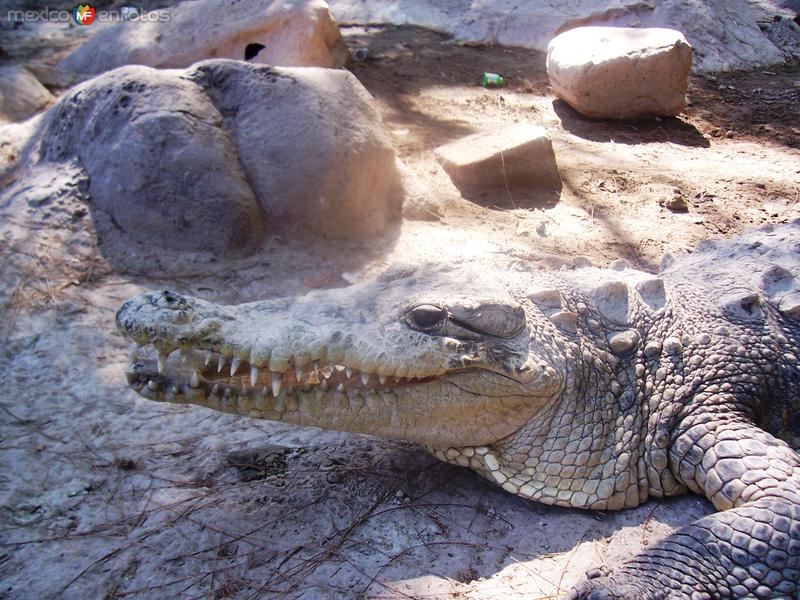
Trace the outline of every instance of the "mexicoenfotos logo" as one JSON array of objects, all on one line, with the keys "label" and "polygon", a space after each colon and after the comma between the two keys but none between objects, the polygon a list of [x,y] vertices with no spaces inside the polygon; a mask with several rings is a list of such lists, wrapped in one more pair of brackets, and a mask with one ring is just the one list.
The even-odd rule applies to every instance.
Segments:
[{"label": "mexicoenfotos logo", "polygon": [[166,22],[171,20],[171,12],[167,9],[149,11],[129,5],[116,9],[98,10],[88,4],[80,4],[71,10],[73,11],[49,8],[34,10],[10,10],[5,13],[6,21],[14,23],[27,23],[44,22],[67,23],[71,21],[82,26],[87,26],[96,21],[101,23],[124,22]]},{"label": "mexicoenfotos logo", "polygon": [[79,5],[73,9],[72,14],[75,22],[80,25],[88,26],[95,20],[96,12],[94,8],[87,4],[88,5]]}]

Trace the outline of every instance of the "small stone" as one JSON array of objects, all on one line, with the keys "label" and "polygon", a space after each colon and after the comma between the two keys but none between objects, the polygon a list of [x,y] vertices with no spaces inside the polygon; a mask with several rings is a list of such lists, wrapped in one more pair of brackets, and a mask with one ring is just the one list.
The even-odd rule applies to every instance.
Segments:
[{"label": "small stone", "polygon": [[550,137],[544,128],[529,124],[519,123],[465,137],[438,148],[435,152],[436,157],[455,184],[465,196],[487,191],[497,191],[511,196],[510,202],[524,206],[546,204],[558,199],[562,186]]},{"label": "small stone", "polygon": [[683,213],[688,212],[689,206],[687,201],[679,189],[675,188],[671,196],[659,198],[659,205],[664,207],[673,212],[678,212]]}]

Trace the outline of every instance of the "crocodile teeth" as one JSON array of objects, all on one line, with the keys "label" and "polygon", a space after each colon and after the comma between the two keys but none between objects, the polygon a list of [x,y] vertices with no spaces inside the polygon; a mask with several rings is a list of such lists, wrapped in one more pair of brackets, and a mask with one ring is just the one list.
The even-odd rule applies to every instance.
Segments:
[{"label": "crocodile teeth", "polygon": [[254,365],[252,365],[250,369],[250,382],[251,386],[255,386],[258,379],[259,373],[258,367]]},{"label": "crocodile teeth", "polygon": [[334,391],[338,392],[343,393],[345,389],[343,384],[341,382],[336,388],[336,390]]},{"label": "crocodile teeth", "polygon": [[234,357],[231,364],[230,374],[232,376],[236,375],[237,372],[241,363],[241,361],[238,357]]},{"label": "crocodile teeth", "polygon": [[207,367],[210,363],[213,357],[213,351],[209,350],[205,352],[204,365],[205,366]]},{"label": "crocodile teeth", "polygon": [[367,386],[369,381],[369,374],[365,372],[361,372],[361,379],[362,385]]},{"label": "crocodile teeth", "polygon": [[156,381],[152,380],[149,380],[147,386],[151,391],[156,391],[159,389],[159,385]]},{"label": "crocodile teeth", "polygon": [[382,385],[386,383],[386,376],[382,375],[379,375],[379,381]]},{"label": "crocodile teeth", "polygon": [[272,373],[271,384],[273,395],[275,398],[279,395],[281,388],[281,373]]},{"label": "crocodile teeth", "polygon": [[214,384],[214,386],[212,388],[211,393],[214,395],[219,395],[221,390],[221,388],[219,384]]},{"label": "crocodile teeth", "polygon": [[157,362],[157,367],[158,373],[163,373],[165,368],[165,363],[168,357],[168,355],[162,351],[158,351]]},{"label": "crocodile teeth", "polygon": [[348,379],[352,377],[353,373],[353,371],[351,368],[347,367],[345,369],[346,376]]},{"label": "crocodile teeth", "polygon": [[302,380],[303,370],[299,367],[295,367],[295,377],[298,382]]},{"label": "crocodile teeth", "polygon": [[221,373],[225,365],[225,359],[224,355],[220,354],[218,361],[218,373]]},{"label": "crocodile teeth", "polygon": [[189,383],[190,387],[194,388],[198,388],[200,384],[199,374],[197,371],[193,371]]}]

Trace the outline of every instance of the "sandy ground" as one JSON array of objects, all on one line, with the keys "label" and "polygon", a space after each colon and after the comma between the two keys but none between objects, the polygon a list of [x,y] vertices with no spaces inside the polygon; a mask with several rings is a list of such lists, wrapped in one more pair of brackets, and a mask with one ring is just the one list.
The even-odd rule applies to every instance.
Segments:
[{"label": "sandy ground", "polygon": [[[692,79],[689,111],[679,119],[618,123],[586,121],[555,100],[547,87],[543,55],[532,51],[456,44],[440,35],[416,29],[346,29],[348,44],[369,46],[372,58],[351,68],[377,99],[400,156],[445,216],[437,221],[407,221],[380,240],[362,244],[306,243],[273,237],[256,257],[234,264],[222,261],[184,278],[159,278],[157,264],[138,273],[116,273],[93,242],[90,217],[81,202],[56,196],[33,205],[4,205],[0,241],[3,308],[0,353],[0,598],[555,598],[580,579],[588,567],[617,564],[649,543],[712,510],[705,500],[689,496],[613,514],[546,507],[512,497],[466,470],[444,465],[411,444],[236,418],[200,408],[152,404],[126,389],[123,374],[131,347],[113,328],[113,313],[125,298],[143,289],[172,288],[225,303],[296,294],[317,287],[345,285],[396,263],[473,258],[502,265],[521,260],[556,266],[584,254],[599,265],[621,256],[644,269],[655,270],[663,252],[685,252],[698,240],[800,216],[800,134],[796,111],[800,94],[799,68]],[[539,208],[523,197],[462,198],[432,157],[434,147],[463,135],[523,119],[545,125],[551,133],[565,187],[559,203]],[[510,85],[501,90],[486,90],[476,85],[484,69],[505,74]],[[658,203],[679,194],[687,201],[688,213],[671,212]],[[11,137],[0,142],[7,159],[16,151]]]}]

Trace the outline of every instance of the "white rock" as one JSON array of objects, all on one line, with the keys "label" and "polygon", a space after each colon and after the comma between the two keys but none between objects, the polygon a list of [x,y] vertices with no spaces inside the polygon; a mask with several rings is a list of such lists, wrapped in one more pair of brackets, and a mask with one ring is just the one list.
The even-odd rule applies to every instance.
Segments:
[{"label": "white rock", "polygon": [[508,191],[512,196],[512,200],[521,198],[521,192],[527,199],[536,195],[534,202],[543,200],[542,194],[548,196],[545,201],[550,201],[560,192],[562,185],[550,137],[544,127],[521,123],[468,136],[436,149],[435,155],[456,186],[467,196],[482,190]]},{"label": "white rock", "polygon": [[642,29],[592,26],[572,29],[555,37],[549,44],[547,60],[548,75],[555,94],[586,116],[598,118],[632,118],[646,116],[675,116],[685,108],[685,97],[691,65],[691,48],[682,34],[674,30],[655,28]]},{"label": "white rock", "polygon": [[254,43],[265,47],[250,61],[270,65],[337,67],[345,63],[349,54],[326,2],[322,0],[253,0],[246,2],[220,2],[216,0],[185,2],[154,13],[161,17],[125,22],[102,31],[62,61],[60,66],[81,76],[93,75],[128,64],[141,64],[161,68],[181,68],[209,58],[245,59],[246,48]]},{"label": "white rock", "polygon": [[53,97],[47,89],[27,70],[18,66],[0,67],[0,123],[18,122],[26,119],[52,101]]},{"label": "white rock", "polygon": [[520,2],[516,0],[498,0],[490,2],[421,2],[414,0],[329,0],[333,12],[341,23],[387,23],[416,25],[450,33],[457,39],[546,50],[549,41],[559,33],[578,26],[593,25],[607,25],[633,27],[665,27],[683,32],[695,51],[694,67],[697,73],[745,69],[784,63],[784,55],[760,29],[759,22],[769,22],[775,14],[775,7],[767,2],[753,2],[746,0],[646,0],[597,0],[534,2]]}]

